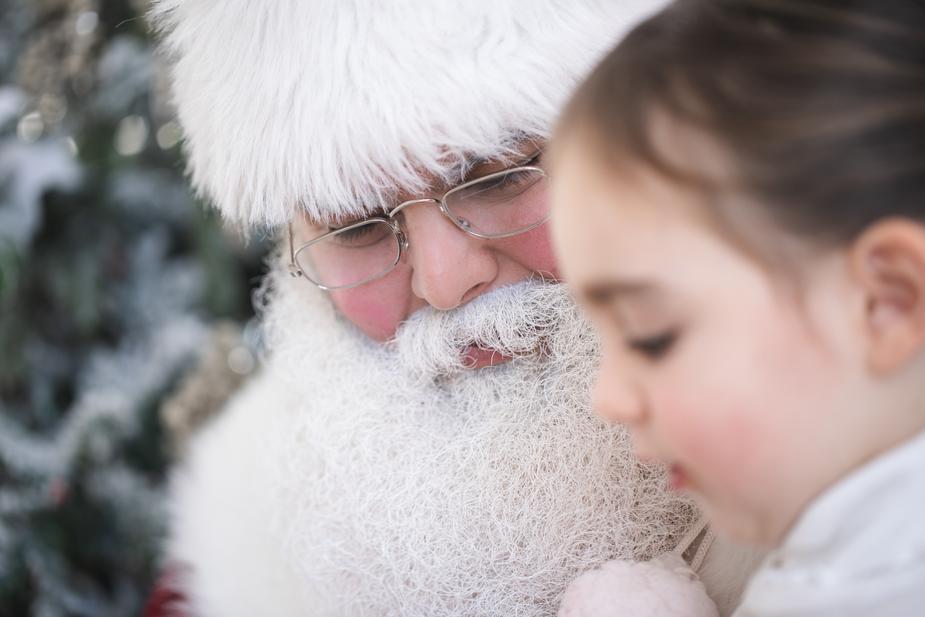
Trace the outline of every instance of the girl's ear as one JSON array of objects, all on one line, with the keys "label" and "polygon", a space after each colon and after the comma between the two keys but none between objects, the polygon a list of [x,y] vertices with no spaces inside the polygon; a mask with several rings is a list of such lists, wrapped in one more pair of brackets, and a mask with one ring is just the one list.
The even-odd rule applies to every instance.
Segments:
[{"label": "girl's ear", "polygon": [[863,232],[849,250],[851,272],[864,298],[864,324],[868,366],[874,374],[885,375],[901,369],[925,349],[925,225],[906,219],[896,218],[876,223]]}]

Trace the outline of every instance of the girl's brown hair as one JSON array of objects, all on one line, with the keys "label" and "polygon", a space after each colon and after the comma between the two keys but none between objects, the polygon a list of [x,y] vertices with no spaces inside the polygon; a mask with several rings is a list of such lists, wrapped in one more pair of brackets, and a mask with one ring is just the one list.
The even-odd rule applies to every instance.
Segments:
[{"label": "girl's brown hair", "polygon": [[621,44],[607,56],[577,92],[560,121],[559,134],[579,126],[592,135],[597,152],[635,159],[674,179],[707,186],[708,178],[693,178],[687,165],[679,166],[653,135],[655,112],[707,133],[729,156],[737,183],[758,202],[781,228],[813,241],[836,245],[850,241],[875,220],[893,215],[925,221],[925,0],[678,0],[634,29]]}]

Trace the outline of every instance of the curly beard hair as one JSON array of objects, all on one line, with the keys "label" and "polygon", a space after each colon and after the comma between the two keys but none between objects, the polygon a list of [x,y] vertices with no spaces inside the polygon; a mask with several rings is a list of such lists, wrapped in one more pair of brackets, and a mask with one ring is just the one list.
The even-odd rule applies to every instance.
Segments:
[{"label": "curly beard hair", "polygon": [[[536,280],[497,290],[451,312],[423,309],[411,317],[387,345],[373,343],[336,313],[328,297],[278,268],[268,276],[264,325],[269,355],[263,372],[195,442],[188,464],[174,480],[171,558],[191,566],[185,585],[195,615],[247,615],[554,616],[563,589],[578,575],[612,558],[644,559],[672,550],[698,515],[689,501],[667,491],[662,471],[636,462],[626,431],[606,425],[592,414],[589,397],[598,359],[598,341],[563,286]],[[473,343],[516,359],[496,367],[467,371],[461,351]]]}]

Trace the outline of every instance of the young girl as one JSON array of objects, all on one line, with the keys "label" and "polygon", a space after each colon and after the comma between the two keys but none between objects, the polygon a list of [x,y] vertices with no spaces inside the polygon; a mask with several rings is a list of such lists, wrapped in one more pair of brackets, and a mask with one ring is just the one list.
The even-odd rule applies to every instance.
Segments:
[{"label": "young girl", "polygon": [[925,3],[918,0],[679,0],[634,30],[601,64],[568,105],[551,148],[554,234],[566,278],[604,336],[603,362],[595,394],[599,414],[631,428],[639,455],[668,464],[673,485],[696,495],[719,534],[775,548],[750,583],[736,616],[925,616]]}]

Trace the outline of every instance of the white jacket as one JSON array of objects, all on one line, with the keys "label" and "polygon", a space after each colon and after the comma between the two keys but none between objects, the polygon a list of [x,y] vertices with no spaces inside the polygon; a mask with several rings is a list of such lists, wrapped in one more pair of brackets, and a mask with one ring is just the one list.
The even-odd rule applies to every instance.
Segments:
[{"label": "white jacket", "polygon": [[733,617],[925,617],[925,450],[924,432],[857,470],[827,490],[807,508],[780,548],[770,554],[749,583],[742,602]]}]

